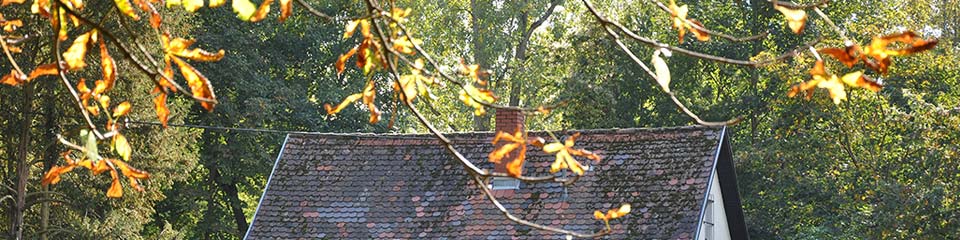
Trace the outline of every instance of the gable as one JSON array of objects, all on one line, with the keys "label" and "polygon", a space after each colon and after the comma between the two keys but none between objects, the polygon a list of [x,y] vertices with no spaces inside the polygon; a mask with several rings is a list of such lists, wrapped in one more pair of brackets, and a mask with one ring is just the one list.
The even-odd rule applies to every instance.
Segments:
[{"label": "gable", "polygon": [[[482,195],[459,164],[448,155],[436,139],[427,135],[320,134],[289,134],[246,238],[491,238],[564,239],[564,236],[519,225],[508,220]],[[611,222],[615,232],[609,238],[654,239],[692,239],[696,235],[702,206],[721,141],[722,128],[682,127],[659,129],[582,130],[576,146],[592,150],[605,158],[599,163],[590,162],[591,168],[575,185],[565,187],[557,183],[521,184],[520,189],[494,191],[502,204],[518,217],[541,224],[582,232],[601,231],[603,223],[592,218],[593,210],[608,210],[629,202],[633,207],[631,214]],[[492,169],[485,157],[494,148],[490,143],[493,133],[462,133],[447,135],[466,157],[482,168]],[[524,175],[546,175],[554,158],[531,146]],[[545,134],[531,131],[532,136]]]}]

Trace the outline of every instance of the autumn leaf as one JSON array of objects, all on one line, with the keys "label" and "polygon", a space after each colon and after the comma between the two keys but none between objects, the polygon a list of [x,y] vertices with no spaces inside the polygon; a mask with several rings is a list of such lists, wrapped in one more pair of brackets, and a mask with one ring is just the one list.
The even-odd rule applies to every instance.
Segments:
[{"label": "autumn leaf", "polygon": [[416,39],[411,39],[406,36],[403,36],[393,41],[393,46],[395,50],[401,53],[411,55],[416,53],[415,45],[419,45],[422,44],[422,40]]},{"label": "autumn leaf", "polygon": [[113,111],[113,117],[118,117],[126,115],[130,110],[131,106],[130,102],[125,101],[115,107]]},{"label": "autumn leaf", "polygon": [[798,34],[802,32],[805,26],[805,23],[807,19],[807,15],[805,11],[801,9],[793,9],[789,8],[779,5],[775,5],[774,8],[779,11],[783,14],[787,22],[790,29],[796,34]]},{"label": "autumn leaf", "polygon": [[671,80],[671,76],[669,68],[665,61],[660,57],[661,51],[656,49],[652,56],[651,62],[655,70],[657,83],[662,87],[665,92],[671,92],[669,85]]},{"label": "autumn leaf", "polygon": [[[710,34],[705,31],[703,31],[697,28],[690,26],[689,29],[695,36],[699,41],[709,41],[710,39]],[[700,22],[694,19],[689,19],[689,22],[696,26],[701,28],[705,28],[703,24]]]},{"label": "autumn leaf", "polygon": [[[874,59],[862,58],[867,66],[885,75],[891,63],[890,56],[900,56],[912,54],[934,48],[938,44],[938,39],[933,39],[925,40],[921,38],[915,33],[910,31],[878,37],[874,37],[870,44],[863,47],[863,55],[872,57]],[[889,44],[898,42],[908,46],[903,48],[895,49],[888,48]]]},{"label": "autumn leaf", "polygon": [[113,159],[108,159],[116,168],[120,170],[121,173],[125,176],[137,179],[145,179],[149,178],[149,173],[132,167],[125,162],[119,160]]},{"label": "autumn leaf", "polygon": [[198,48],[188,49],[191,45],[195,43],[195,40],[189,40],[181,38],[175,38],[171,40],[166,40],[170,38],[164,34],[163,40],[165,47],[166,54],[185,58],[190,60],[207,62],[218,61],[224,57],[225,51],[221,49],[215,53],[212,53]]},{"label": "autumn leaf", "polygon": [[10,4],[21,4],[25,2],[25,0],[2,0],[2,3],[0,3],[0,6],[6,6]]},{"label": "autumn leaf", "polygon": [[484,105],[480,101],[488,103],[493,103],[496,99],[491,90],[481,89],[475,88],[472,84],[468,83],[463,85],[459,93],[459,99],[466,105],[475,109],[474,114],[478,116],[483,115],[486,113]]},{"label": "autumn leaf", "polygon": [[116,171],[114,170],[115,171],[111,171],[112,183],[110,187],[107,192],[106,196],[112,198],[119,198],[123,196],[122,186],[120,183],[118,175]]},{"label": "autumn leaf", "polygon": [[162,92],[157,96],[153,100],[155,107],[155,111],[157,115],[159,120],[164,128],[168,127],[167,126],[169,113],[170,113],[166,105],[166,99],[167,95]]},{"label": "autumn leaf", "polygon": [[70,165],[66,166],[53,166],[44,176],[41,181],[41,186],[46,186],[50,184],[55,184],[60,183],[61,179],[60,175],[72,171],[75,167],[75,165]]},{"label": "autumn leaf", "polygon": [[[192,93],[194,96],[204,98],[212,101],[216,98],[214,94],[209,80],[193,67],[177,57],[171,57],[179,67],[181,73],[187,81]],[[200,104],[208,111],[212,111],[216,103],[208,101],[201,101]]]},{"label": "autumn leaf", "polygon": [[694,34],[699,41],[709,41],[710,37],[708,33],[692,26],[692,24],[704,29],[704,25],[700,22],[694,19],[687,19],[689,9],[687,5],[679,6],[673,0],[669,3],[668,8],[671,14],[672,23],[672,28],[677,29],[679,34],[678,35],[679,42],[682,43],[687,30]]},{"label": "autumn leaf", "polygon": [[609,221],[618,218],[623,217],[631,211],[631,204],[625,204],[618,208],[619,209],[614,209],[608,210],[606,214],[604,214],[598,210],[594,212],[594,219],[605,221],[604,222],[608,230],[610,229]]},{"label": "autumn leaf", "polygon": [[[500,163],[505,157],[510,158],[511,162],[507,163],[506,167],[508,175],[515,177],[520,177],[522,173],[523,162],[525,161],[526,145],[526,140],[523,132],[519,131],[511,135],[510,133],[499,131],[492,141],[493,145],[497,146],[492,152],[488,156],[490,161],[494,163]],[[511,158],[511,152],[517,152],[516,156]],[[497,143],[502,141],[507,143],[498,146]]]},{"label": "autumn leaf", "polygon": [[345,29],[342,39],[347,39],[351,37],[357,28],[360,24],[361,21],[368,21],[366,20],[350,20],[352,21],[348,21],[345,27]]},{"label": "autumn leaf", "polygon": [[374,124],[378,122],[380,117],[381,113],[374,103],[374,100],[376,96],[376,91],[374,81],[370,80],[367,84],[362,93],[363,95],[363,103],[367,105],[371,114],[370,117],[369,123]]},{"label": "autumn leaf", "polygon": [[210,8],[214,8],[219,7],[225,4],[226,2],[226,0],[210,0],[208,5]]},{"label": "autumn leaf", "polygon": [[129,160],[132,150],[127,139],[123,135],[118,133],[112,139],[112,146],[120,157],[125,160]]},{"label": "autumn leaf", "polygon": [[346,53],[345,53],[338,57],[338,61],[335,63],[335,67],[337,71],[338,77],[342,74],[345,69],[345,62],[352,56],[356,53],[359,47],[359,46],[353,48]]},{"label": "autumn leaf", "polygon": [[583,175],[584,171],[584,166],[577,161],[573,156],[585,157],[591,160],[598,161],[601,159],[599,156],[589,151],[582,149],[574,149],[575,139],[579,137],[580,133],[577,133],[567,138],[564,143],[556,142],[543,145],[543,151],[549,154],[556,154],[556,160],[551,166],[550,172],[555,173],[562,169],[569,169],[578,175]]},{"label": "autumn leaf", "polygon": [[813,79],[792,86],[788,93],[788,97],[794,97],[802,92],[806,94],[805,98],[810,99],[815,88],[822,88],[828,90],[829,96],[835,104],[839,104],[843,100],[847,100],[847,95],[845,90],[845,86],[864,88],[875,92],[879,91],[882,87],[879,83],[872,80],[861,72],[855,72],[847,74],[842,77],[838,77],[837,75],[828,73],[822,60],[818,60],[810,72]]},{"label": "autumn leaf", "polygon": [[266,0],[261,3],[261,4],[249,19],[250,22],[258,22],[266,18],[267,14],[268,14],[270,9],[270,5],[275,0]]},{"label": "autumn leaf", "polygon": [[108,91],[113,88],[116,78],[116,73],[117,69],[116,64],[113,59],[109,54],[107,48],[103,39],[101,38],[99,42],[100,48],[101,62],[101,66],[103,75],[103,79],[106,84],[106,89],[103,91]]},{"label": "autumn leaf", "polygon": [[334,115],[339,112],[345,108],[350,104],[358,100],[363,97],[363,93],[356,93],[358,94],[353,94],[347,97],[339,104],[338,104],[336,108],[332,108],[330,104],[325,104],[324,107],[327,112],[328,115]]},{"label": "autumn leaf", "polygon": [[257,10],[257,6],[253,3],[248,0],[232,0],[232,7],[234,12],[236,13],[238,18],[247,22],[251,17]]},{"label": "autumn leaf", "polygon": [[81,69],[86,66],[84,59],[88,48],[88,44],[92,36],[97,30],[92,30],[77,37],[67,51],[62,54],[63,57],[67,64],[67,68],[70,70],[77,70]]},{"label": "autumn leaf", "polygon": [[193,13],[200,9],[204,5],[204,1],[202,0],[181,0],[181,3],[186,11]]},{"label": "autumn leaf", "polygon": [[[134,2],[141,10],[150,14],[150,21],[149,19],[150,24],[153,29],[158,29],[161,24],[162,17],[153,5],[147,0],[134,0]],[[215,2],[211,1],[211,5]]]},{"label": "autumn leaf", "polygon": [[280,22],[284,22],[288,17],[292,15],[292,0],[280,0],[279,2],[281,11],[280,14],[279,20]]},{"label": "autumn leaf", "polygon": [[5,75],[0,79],[0,83],[9,85],[14,86],[16,86],[28,80],[28,77],[18,72],[14,69],[11,69],[11,71],[9,74]]},{"label": "autumn leaf", "polygon": [[60,72],[59,71],[56,64],[54,63],[49,63],[51,64],[46,64],[38,66],[32,71],[24,82],[29,81],[36,78],[41,76],[52,75],[56,75]]},{"label": "autumn leaf", "polygon": [[114,2],[117,7],[120,11],[120,12],[129,17],[135,20],[139,20],[140,19],[139,15],[136,14],[129,0],[114,0]]},{"label": "autumn leaf", "polygon": [[833,57],[848,67],[853,67],[860,59],[861,50],[858,45],[851,44],[845,48],[826,48],[818,50],[819,53],[831,56]]}]

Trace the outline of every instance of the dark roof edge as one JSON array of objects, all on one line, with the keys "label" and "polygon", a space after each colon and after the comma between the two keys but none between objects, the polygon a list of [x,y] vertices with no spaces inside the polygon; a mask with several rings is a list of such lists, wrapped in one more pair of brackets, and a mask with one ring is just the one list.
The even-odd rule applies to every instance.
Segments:
[{"label": "dark roof edge", "polygon": [[[384,138],[413,138],[422,137],[432,139],[436,139],[432,134],[426,133],[338,133],[310,132],[292,132],[287,135],[301,135],[356,138],[359,137]],[[687,126],[662,127],[656,128],[620,128],[598,129],[569,129],[553,131],[554,132],[577,132],[590,134],[591,133],[631,133],[670,130],[683,130],[706,129],[718,129],[716,127],[697,125],[691,125]],[[444,133],[444,135],[451,136],[458,136],[482,134],[482,135],[493,134],[491,131],[484,131],[480,132],[456,132]],[[534,130],[528,132],[533,134],[540,133],[546,133],[546,130]],[[723,131],[724,127],[719,130]]]},{"label": "dark roof edge", "polygon": [[[718,173],[720,171],[715,171],[717,167],[722,151],[726,138],[726,127],[724,126],[721,130],[719,142],[718,140],[716,150],[713,160],[713,168],[707,182],[707,187],[704,194],[699,213],[698,220],[695,231],[694,239],[700,239],[701,231],[705,214],[706,206],[709,200],[710,201],[709,197],[712,190],[712,184],[713,180],[718,174],[714,174],[715,172]],[[723,189],[722,184],[721,186],[721,192]]]},{"label": "dark roof edge", "polygon": [[289,132],[286,136],[279,152],[267,181],[260,199],[259,199],[257,207],[246,232],[244,235],[243,239],[247,239],[253,228],[256,220],[256,217],[259,212],[260,208],[269,188],[272,179],[276,171],[279,161],[283,155],[283,151],[284,151],[291,134]]},{"label": "dark roof edge", "polygon": [[723,138],[722,140],[719,158],[716,167],[719,183],[721,187],[721,193],[723,196],[725,212],[728,225],[728,229],[731,235],[731,239],[740,239],[749,240],[749,237],[743,211],[741,199],[739,193],[736,176],[736,172],[733,160],[732,147],[728,138]]}]

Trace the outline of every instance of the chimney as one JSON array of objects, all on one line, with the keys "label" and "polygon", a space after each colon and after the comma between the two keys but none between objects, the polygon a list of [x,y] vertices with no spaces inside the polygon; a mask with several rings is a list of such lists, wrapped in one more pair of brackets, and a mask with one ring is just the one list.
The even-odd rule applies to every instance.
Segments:
[{"label": "chimney", "polygon": [[[512,135],[518,132],[525,132],[525,116],[522,111],[513,109],[497,109],[495,115],[495,130],[494,134],[498,134],[500,132],[504,132]],[[507,165],[514,161],[514,159],[522,153],[525,149],[518,148],[505,156],[500,162],[495,165],[494,170],[496,172],[503,173],[507,173]],[[499,141],[495,147],[496,148],[509,143],[509,141]]]}]

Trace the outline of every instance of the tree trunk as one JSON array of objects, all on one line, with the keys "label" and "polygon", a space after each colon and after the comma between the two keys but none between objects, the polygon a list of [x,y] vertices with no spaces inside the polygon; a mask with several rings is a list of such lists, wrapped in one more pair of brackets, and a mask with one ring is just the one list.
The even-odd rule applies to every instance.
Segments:
[{"label": "tree trunk", "polygon": [[[482,8],[476,0],[470,0],[471,13],[472,41],[473,59],[479,65],[481,69],[488,69],[489,65],[486,61],[486,57],[482,49],[484,45],[483,43],[482,32],[479,20],[480,10]],[[488,115],[474,116],[474,131],[488,131],[490,127],[490,116]]]},{"label": "tree trunk", "polygon": [[11,233],[11,238],[16,239],[22,239],[25,205],[26,207],[26,191],[27,181],[30,175],[28,155],[28,147],[31,141],[30,131],[32,124],[32,113],[31,113],[33,98],[33,84],[26,82],[23,86],[23,100],[21,110],[22,121],[21,126],[21,134],[20,141],[18,145],[18,155],[16,171],[16,178],[17,182],[16,189],[16,200],[15,207],[12,208],[13,214],[12,225],[10,229]]}]

